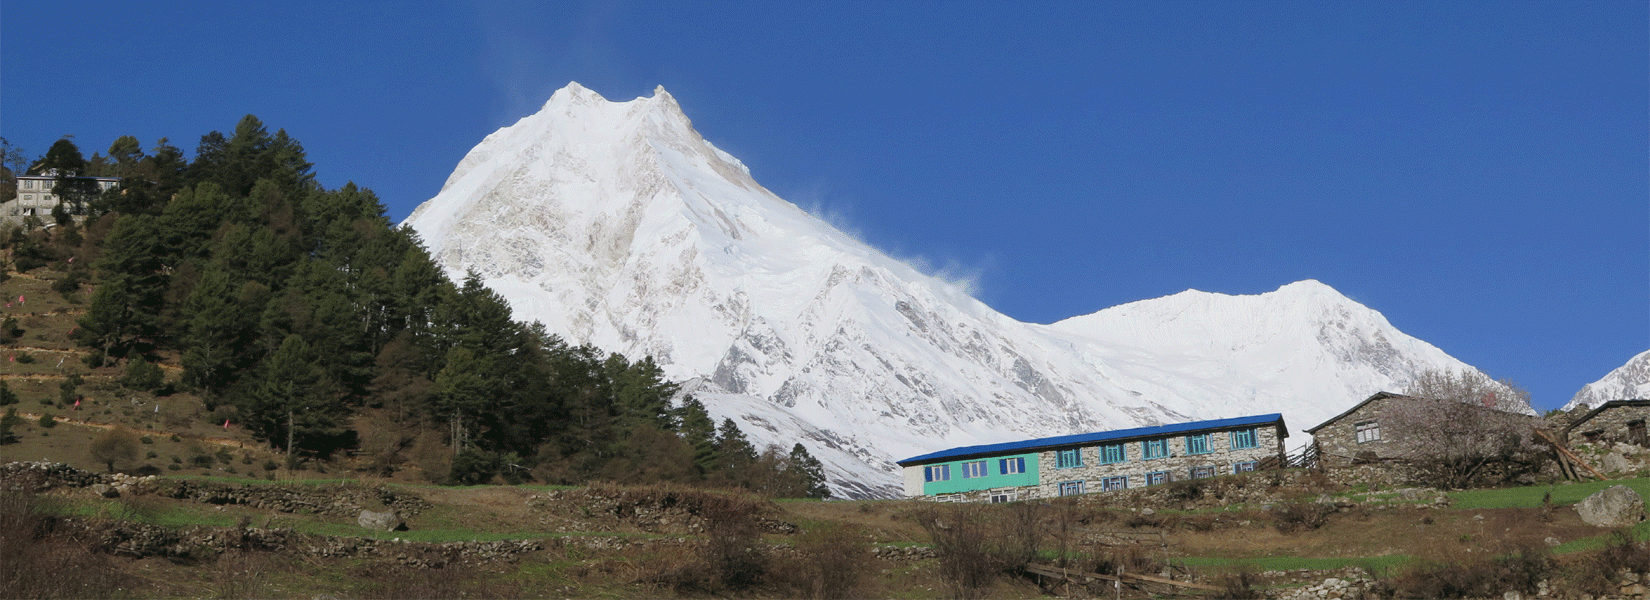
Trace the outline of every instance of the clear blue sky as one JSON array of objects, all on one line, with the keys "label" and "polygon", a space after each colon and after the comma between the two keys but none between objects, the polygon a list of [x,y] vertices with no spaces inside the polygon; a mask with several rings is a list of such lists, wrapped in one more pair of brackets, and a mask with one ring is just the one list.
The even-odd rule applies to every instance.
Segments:
[{"label": "clear blue sky", "polygon": [[397,221],[435,193],[460,158],[485,135],[535,111],[555,89],[575,80],[617,101],[669,88],[706,138],[748,163],[760,183],[898,257],[925,262],[930,271],[973,281],[978,297],[1017,320],[1047,322],[1188,289],[1250,295],[1312,277],[1385,314],[1394,325],[1495,376],[1518,380],[1548,409],[1650,345],[1650,48],[1646,2],[780,2],[258,3],[6,2],[0,5],[0,134],[35,157],[66,133],[89,155],[130,134],[149,146],[164,135],[191,155],[202,133],[226,131],[249,112],[300,140],[328,188],[352,181],[377,191]]}]

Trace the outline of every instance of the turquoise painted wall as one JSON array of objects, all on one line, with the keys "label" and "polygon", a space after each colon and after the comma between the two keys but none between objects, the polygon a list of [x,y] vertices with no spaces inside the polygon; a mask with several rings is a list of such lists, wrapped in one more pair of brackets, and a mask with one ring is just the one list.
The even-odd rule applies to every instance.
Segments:
[{"label": "turquoise painted wall", "polygon": [[[937,463],[950,466],[951,479],[946,481],[930,481],[924,483],[923,493],[927,495],[954,493],[1013,486],[1034,486],[1038,484],[1038,453],[996,456],[988,458]],[[1007,475],[1001,474],[1000,460],[1008,458],[1023,458],[1025,463],[1025,472]],[[986,476],[967,478],[962,477],[964,463],[974,462],[978,460],[986,461]]]}]

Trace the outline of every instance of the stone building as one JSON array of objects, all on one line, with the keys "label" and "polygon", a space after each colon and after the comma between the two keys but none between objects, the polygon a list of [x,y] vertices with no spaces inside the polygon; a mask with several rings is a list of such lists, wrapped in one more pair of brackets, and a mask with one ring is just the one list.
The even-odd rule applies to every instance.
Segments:
[{"label": "stone building", "polygon": [[1646,422],[1650,417],[1650,400],[1633,399],[1609,401],[1577,418],[1564,431],[1564,437],[1570,443],[1627,443],[1650,448],[1650,438],[1646,431]]},{"label": "stone building", "polygon": [[1416,397],[1382,391],[1375,394],[1339,415],[1304,431],[1313,436],[1319,462],[1327,466],[1342,466],[1358,462],[1400,457],[1404,455],[1405,432],[1397,428],[1399,419],[1393,417],[1395,411],[1415,408],[1416,403],[1425,405],[1421,410],[1435,411],[1439,415],[1447,415],[1454,411],[1487,411],[1496,418],[1529,419],[1532,428],[1538,420],[1533,416],[1507,412],[1487,407],[1447,400]]},{"label": "stone building", "polygon": [[[53,191],[59,173],[54,169],[38,175],[22,175],[17,177],[17,187],[16,196],[10,204],[10,215],[48,215],[54,207],[62,201]],[[116,177],[86,177],[78,179],[89,179],[95,181],[99,191],[105,191],[118,185],[120,179]]]},{"label": "stone building", "polygon": [[1265,460],[1283,461],[1283,440],[1289,435],[1281,414],[1272,414],[1036,439],[1031,440],[955,448],[897,461],[903,469],[906,495],[946,501],[980,501],[1003,502],[1108,491],[1256,470]]}]

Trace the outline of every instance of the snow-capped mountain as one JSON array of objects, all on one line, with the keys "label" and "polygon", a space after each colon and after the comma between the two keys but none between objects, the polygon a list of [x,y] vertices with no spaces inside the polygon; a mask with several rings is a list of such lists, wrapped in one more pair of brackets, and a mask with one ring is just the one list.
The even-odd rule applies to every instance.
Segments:
[{"label": "snow-capped mountain", "polygon": [[1581,405],[1586,405],[1595,408],[1604,403],[1613,400],[1650,398],[1650,350],[1635,356],[1622,366],[1615,369],[1596,382],[1585,385],[1561,410],[1569,411]]},{"label": "snow-capped mountain", "polygon": [[555,93],[541,111],[487,137],[462,160],[441,191],[406,219],[449,273],[476,272],[511,303],[519,320],[537,320],[572,343],[588,343],[635,358],[649,354],[718,418],[732,417],[756,443],[803,444],[826,465],[835,495],[884,496],[898,493],[894,460],[949,447],[1100,430],[1281,411],[1298,433],[1378,391],[1400,389],[1416,374],[1429,368],[1471,369],[1438,349],[1395,330],[1382,316],[1315,281],[1296,282],[1264,295],[1232,296],[1193,291],[1129,304],[1049,325],[1020,323],[838,231],[759,185],[741,162],[703,140],[664,88],[630,102],[610,102],[575,83]]}]

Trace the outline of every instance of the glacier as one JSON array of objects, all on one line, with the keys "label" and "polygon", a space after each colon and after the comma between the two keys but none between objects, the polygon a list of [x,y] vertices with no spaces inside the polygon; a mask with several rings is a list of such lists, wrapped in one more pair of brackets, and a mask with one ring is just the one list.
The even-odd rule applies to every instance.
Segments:
[{"label": "glacier", "polygon": [[948,447],[1280,411],[1297,432],[1290,445],[1306,441],[1300,432],[1380,390],[1400,390],[1421,371],[1473,368],[1394,328],[1382,315],[1313,280],[1289,283],[1270,293],[1241,296],[1195,291],[1135,302],[1049,324],[1022,323],[999,313],[950,283],[919,271],[845,234],[758,184],[745,164],[702,138],[668,91],[615,103],[574,82],[553,94],[540,111],[486,137],[460,161],[440,192],[406,218],[442,267],[455,277],[472,270],[510,303],[518,320],[537,321],[573,344],[587,343],[634,358],[650,356],[718,419],[732,418],[757,445],[802,443],[825,465],[833,496],[890,497],[900,492],[895,461]]}]

